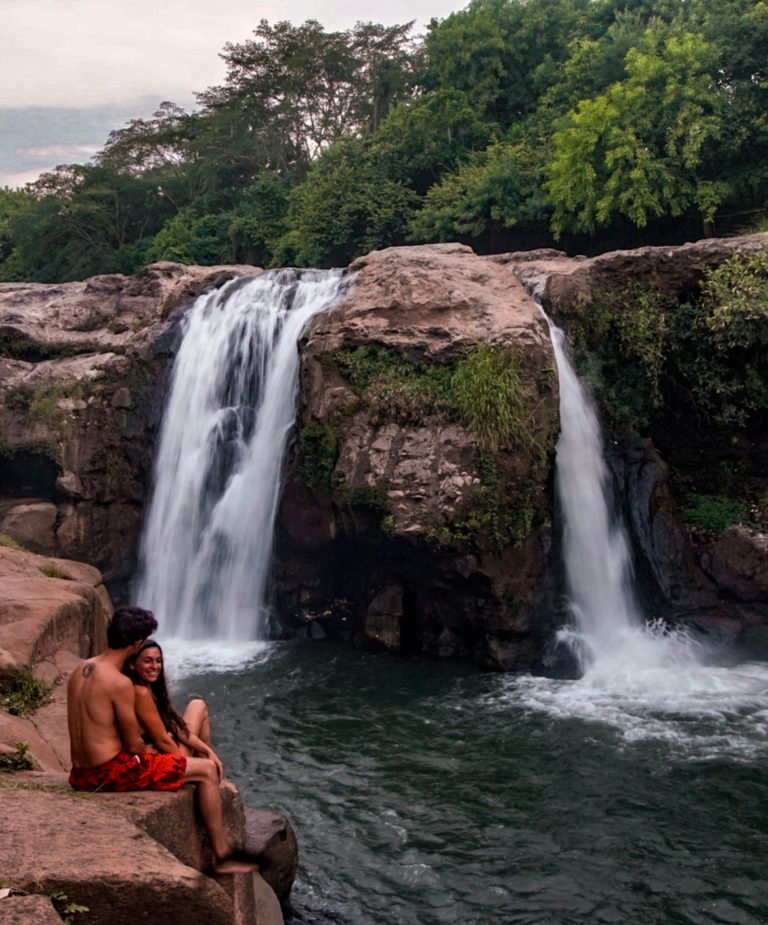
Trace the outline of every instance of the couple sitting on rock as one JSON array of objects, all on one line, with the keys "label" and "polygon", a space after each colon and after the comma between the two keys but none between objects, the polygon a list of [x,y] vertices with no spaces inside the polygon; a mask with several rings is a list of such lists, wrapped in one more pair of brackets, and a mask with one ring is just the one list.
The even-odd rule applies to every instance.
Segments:
[{"label": "couple sitting on rock", "polygon": [[148,638],[158,627],[152,612],[136,607],[122,607],[115,611],[107,629],[107,648],[100,654],[78,664],[68,682],[68,718],[72,763],[70,783],[75,790],[95,791],[176,790],[186,783],[196,783],[199,809],[210,838],[214,856],[213,870],[217,873],[237,873],[255,870],[256,864],[234,858],[224,829],[220,788],[223,766],[210,745],[210,726],[204,701],[192,701],[181,717],[173,710],[166,688],[160,647]]}]

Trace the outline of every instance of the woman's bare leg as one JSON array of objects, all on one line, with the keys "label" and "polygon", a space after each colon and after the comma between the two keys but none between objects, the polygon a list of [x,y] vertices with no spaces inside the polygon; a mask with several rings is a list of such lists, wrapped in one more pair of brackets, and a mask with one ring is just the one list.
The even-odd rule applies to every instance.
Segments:
[{"label": "woman's bare leg", "polygon": [[203,699],[193,699],[186,707],[183,714],[183,718],[190,732],[198,737],[209,746],[211,745],[211,728],[209,714],[207,705]]},{"label": "woman's bare leg", "polygon": [[213,762],[202,758],[190,758],[187,762],[184,781],[197,784],[197,796],[200,813],[209,836],[214,856],[213,870],[217,873],[246,873],[259,869],[255,863],[236,860],[229,857],[234,847],[229,844],[223,823],[221,796],[217,770]]}]

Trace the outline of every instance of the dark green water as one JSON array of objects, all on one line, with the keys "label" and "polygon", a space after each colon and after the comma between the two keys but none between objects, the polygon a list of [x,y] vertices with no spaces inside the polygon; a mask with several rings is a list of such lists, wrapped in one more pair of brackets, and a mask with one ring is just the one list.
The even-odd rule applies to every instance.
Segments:
[{"label": "dark green water", "polygon": [[372,656],[326,644],[274,645],[259,664],[229,673],[201,673],[178,682],[177,699],[202,694],[211,705],[217,746],[230,776],[251,805],[276,809],[288,815],[300,838],[301,870],[293,894],[295,921],[355,925],[486,925],[567,925],[586,922],[637,925],[728,923],[759,925],[768,922],[768,776],[765,771],[767,698],[760,690],[734,702],[727,681],[720,680],[722,706],[701,710],[647,707],[647,724],[654,734],[643,735],[644,705],[636,700],[626,713],[631,719],[607,722],[599,712],[568,715],[572,682],[535,682],[479,672],[469,666]]}]

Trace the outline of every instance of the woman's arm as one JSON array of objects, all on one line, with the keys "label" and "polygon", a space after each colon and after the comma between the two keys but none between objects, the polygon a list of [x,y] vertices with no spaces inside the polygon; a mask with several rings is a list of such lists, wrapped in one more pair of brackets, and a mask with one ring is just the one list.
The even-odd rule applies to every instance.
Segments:
[{"label": "woman's arm", "polygon": [[179,747],[163,724],[153,695],[150,689],[140,685],[134,685],[135,709],[139,722],[150,738],[159,752],[171,754],[181,754]]},{"label": "woman's arm", "polygon": [[213,761],[218,769],[220,779],[223,778],[223,764],[214,750],[196,735],[178,730],[178,737],[181,742],[191,749],[193,753],[196,753]]}]

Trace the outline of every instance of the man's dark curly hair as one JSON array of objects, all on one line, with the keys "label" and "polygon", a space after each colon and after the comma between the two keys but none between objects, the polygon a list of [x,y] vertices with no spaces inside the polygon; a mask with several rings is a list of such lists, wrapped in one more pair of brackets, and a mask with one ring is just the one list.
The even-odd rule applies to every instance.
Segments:
[{"label": "man's dark curly hair", "polygon": [[135,606],[124,606],[115,610],[107,627],[107,643],[109,648],[114,649],[124,648],[138,641],[148,638],[158,628],[158,623],[151,611]]}]

